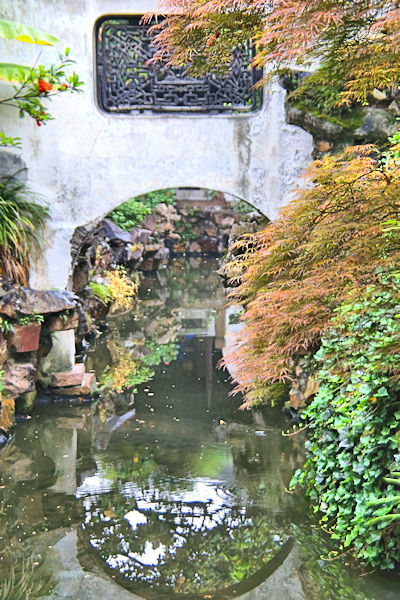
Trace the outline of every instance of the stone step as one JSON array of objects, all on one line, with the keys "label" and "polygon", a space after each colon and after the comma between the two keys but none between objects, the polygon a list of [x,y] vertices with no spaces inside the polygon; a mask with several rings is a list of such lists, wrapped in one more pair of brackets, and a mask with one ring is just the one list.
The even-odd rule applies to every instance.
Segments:
[{"label": "stone step", "polygon": [[80,385],[64,387],[54,388],[54,391],[57,391],[59,394],[71,396],[87,396],[91,394],[95,389],[95,383],[96,381],[94,373],[85,373],[83,377],[82,381]]},{"label": "stone step", "polygon": [[82,384],[85,373],[85,367],[83,363],[75,364],[72,370],[68,371],[52,373],[50,384],[53,387],[58,387],[79,386]]}]

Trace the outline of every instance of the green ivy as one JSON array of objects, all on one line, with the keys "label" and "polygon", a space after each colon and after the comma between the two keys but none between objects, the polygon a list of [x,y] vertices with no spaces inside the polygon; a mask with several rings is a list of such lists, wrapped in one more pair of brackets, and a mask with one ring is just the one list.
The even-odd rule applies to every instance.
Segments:
[{"label": "green ivy", "polygon": [[171,204],[175,203],[176,192],[172,189],[165,189],[152,192],[142,196],[129,199],[108,215],[113,222],[123,229],[128,231],[132,228],[141,224],[147,215],[151,214],[154,208],[160,203]]},{"label": "green ivy", "polygon": [[296,471],[291,484],[304,485],[317,511],[323,512],[321,522],[345,549],[349,549],[371,566],[383,569],[393,569],[399,560],[400,537],[393,521],[393,508],[397,510],[395,501],[375,502],[381,498],[396,497],[396,485],[387,478],[390,470],[400,470],[400,454],[396,434],[400,428],[400,409],[399,386],[392,377],[400,368],[400,304],[398,282],[385,281],[382,288],[371,287],[364,297],[340,308],[334,326],[328,332],[314,358],[320,384],[319,392],[304,414],[309,420],[310,437],[306,443],[307,461],[303,469]]}]

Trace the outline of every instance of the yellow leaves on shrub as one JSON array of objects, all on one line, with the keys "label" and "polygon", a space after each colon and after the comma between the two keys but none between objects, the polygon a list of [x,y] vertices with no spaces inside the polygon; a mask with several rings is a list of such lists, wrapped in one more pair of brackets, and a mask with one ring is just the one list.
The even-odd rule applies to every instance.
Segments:
[{"label": "yellow leaves on shrub", "polygon": [[137,293],[139,286],[139,277],[137,273],[135,273],[129,278],[126,273],[126,270],[122,267],[118,267],[115,271],[108,272],[108,278],[109,282],[107,287],[113,303],[113,310],[122,308],[128,310],[132,307],[132,299]]},{"label": "yellow leaves on shrub", "polygon": [[5,431],[9,431],[12,427],[14,423],[15,409],[15,404],[14,399],[8,398],[2,398],[0,393],[1,416],[0,417],[0,428]]},{"label": "yellow leaves on shrub", "polygon": [[124,389],[129,378],[137,369],[137,362],[128,354],[122,354],[118,360],[107,372],[102,383],[106,385],[106,387],[113,391],[119,391]]}]

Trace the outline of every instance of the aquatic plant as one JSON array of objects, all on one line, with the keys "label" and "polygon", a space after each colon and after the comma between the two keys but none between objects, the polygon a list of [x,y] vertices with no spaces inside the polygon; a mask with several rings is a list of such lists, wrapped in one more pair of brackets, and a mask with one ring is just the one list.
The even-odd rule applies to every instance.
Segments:
[{"label": "aquatic plant", "polygon": [[38,577],[35,571],[35,566],[31,560],[24,560],[16,567],[11,563],[8,574],[0,585],[0,600],[29,600],[47,595],[49,592],[53,583],[52,577]]}]

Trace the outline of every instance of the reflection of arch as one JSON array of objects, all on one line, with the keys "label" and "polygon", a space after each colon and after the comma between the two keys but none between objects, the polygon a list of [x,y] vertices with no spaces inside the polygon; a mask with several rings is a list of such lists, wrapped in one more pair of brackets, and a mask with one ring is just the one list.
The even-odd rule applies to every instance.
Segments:
[{"label": "reflection of arch", "polygon": [[[214,591],[212,597],[217,599],[238,598],[241,600],[246,600],[248,593],[252,599],[251,592],[264,583],[272,576],[279,573],[279,570],[284,564],[293,550],[295,542],[294,537],[289,537],[272,558],[252,575],[238,583]],[[139,584],[130,583],[118,569],[109,567],[103,560],[98,552],[89,542],[89,537],[87,529],[78,528],[78,551],[81,563],[85,570],[90,572],[94,568],[99,568],[107,573],[115,581],[124,588],[134,593],[139,593],[141,597],[147,600],[158,600],[164,596],[163,590],[157,588],[153,589],[143,584]],[[200,600],[204,598],[204,594],[185,594],[186,597],[192,600]],[[285,569],[283,575],[285,580],[287,577],[287,573]]]}]

